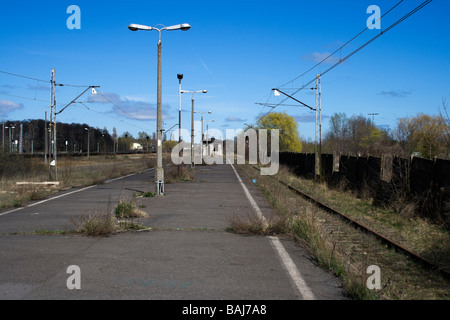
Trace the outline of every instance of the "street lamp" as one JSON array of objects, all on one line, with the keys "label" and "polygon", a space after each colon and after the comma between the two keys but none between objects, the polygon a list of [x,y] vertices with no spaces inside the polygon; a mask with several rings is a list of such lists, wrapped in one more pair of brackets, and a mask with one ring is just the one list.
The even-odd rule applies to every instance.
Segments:
[{"label": "street lamp", "polygon": [[208,113],[206,114],[210,114],[212,113],[211,111],[203,112],[194,111],[194,113],[198,113],[201,114],[201,153],[202,165],[203,163],[203,143],[204,139],[203,136],[203,114]]},{"label": "street lamp", "polygon": [[11,129],[14,129],[15,127],[15,125],[10,126],[12,125],[4,127],[8,129],[9,129],[9,147],[10,151],[8,152],[12,153],[12,144]]},{"label": "street lamp", "polygon": [[157,83],[157,158],[156,181],[156,195],[161,196],[164,192],[164,173],[162,165],[162,99],[161,95],[162,89],[162,74],[161,51],[162,47],[161,40],[161,32],[164,30],[170,31],[179,30],[185,31],[189,30],[191,26],[188,24],[182,24],[159,28],[148,26],[136,24],[131,24],[127,27],[132,31],[136,31],[140,30],[147,31],[155,30],[159,32],[158,51]]},{"label": "street lamp", "polygon": [[206,154],[208,157],[210,153],[209,150],[209,137],[208,130],[209,130],[208,126],[209,122],[215,122],[215,120],[207,120],[206,123],[206,142],[207,140],[206,145]]},{"label": "street lamp", "polygon": [[[181,143],[181,81],[183,78],[183,74],[177,74],[177,77],[179,81],[179,146]],[[180,178],[181,176],[182,170],[181,163],[178,166],[178,174]],[[182,154],[182,151],[180,151],[179,155],[181,158]]]},{"label": "street lamp", "polygon": [[194,94],[197,93],[207,93],[207,90],[191,91],[184,90],[180,90],[181,93],[191,93],[192,95],[192,105],[191,124],[191,168],[195,167],[194,166],[194,111]]}]

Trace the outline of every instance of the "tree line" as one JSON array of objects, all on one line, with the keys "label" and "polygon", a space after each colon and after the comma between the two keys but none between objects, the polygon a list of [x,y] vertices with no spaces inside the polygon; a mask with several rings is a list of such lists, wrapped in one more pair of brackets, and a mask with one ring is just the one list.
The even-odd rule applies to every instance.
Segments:
[{"label": "tree line", "polygon": [[442,107],[437,115],[417,114],[416,116],[398,119],[394,129],[376,126],[372,118],[361,115],[348,116],[344,113],[335,113],[330,117],[328,130],[322,134],[322,139],[318,138],[317,143],[311,139],[305,141],[300,138],[301,124],[296,122],[293,117],[285,113],[269,113],[258,118],[256,126],[251,127],[257,129],[280,129],[280,152],[315,153],[313,152],[350,154],[364,156],[370,155],[377,156],[388,154],[404,157],[415,156],[430,159],[437,158],[450,159],[450,119],[446,101],[442,100]]},{"label": "tree line", "polygon": [[[155,147],[156,133],[150,135],[145,132],[139,132],[137,137],[133,137],[132,133],[126,132],[119,136],[115,127],[111,133],[105,128],[101,129],[97,127],[93,128],[86,124],[72,123],[57,123],[56,135],[57,133],[56,146],[59,153],[85,153],[89,150],[91,152],[107,153],[118,152],[126,152],[133,149],[133,143],[138,143],[144,151],[150,151]],[[50,143],[48,134],[50,126],[49,123],[42,119],[34,120],[29,119],[20,121],[5,121],[0,124],[0,149],[5,152],[30,154],[33,153],[44,153]]]},{"label": "tree line", "polygon": [[334,113],[330,119],[330,129],[326,132],[322,145],[322,153],[335,153],[362,155],[372,155],[379,156],[383,154],[392,154],[403,157],[417,156],[423,158],[431,159],[435,158],[450,159],[450,120],[446,114],[433,115],[421,114],[411,117],[398,119],[395,128],[391,129],[376,126],[370,118],[367,118],[362,115],[354,115],[349,117],[344,113]]}]

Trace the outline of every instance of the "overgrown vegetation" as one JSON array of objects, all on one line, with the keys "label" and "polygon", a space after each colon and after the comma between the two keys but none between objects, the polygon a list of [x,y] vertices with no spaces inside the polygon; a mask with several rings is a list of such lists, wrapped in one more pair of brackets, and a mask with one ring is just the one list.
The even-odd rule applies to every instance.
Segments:
[{"label": "overgrown vegetation", "polygon": [[58,161],[58,177],[59,187],[47,188],[42,186],[24,187],[17,186],[17,182],[21,181],[26,182],[40,182],[49,181],[49,174],[48,163],[46,166],[43,158],[30,157],[0,153],[0,209],[15,207],[20,207],[25,202],[32,200],[39,200],[55,192],[69,188],[80,187],[103,183],[109,179],[115,178],[147,169],[154,166],[156,157],[152,154],[96,156],[85,157],[61,157]]},{"label": "overgrown vegetation", "polygon": [[181,181],[188,182],[193,181],[195,177],[195,175],[194,170],[190,169],[185,166],[177,167],[179,166],[172,166],[166,169],[165,168],[164,177],[164,181],[169,184]]},{"label": "overgrown vegetation", "polygon": [[134,218],[147,217],[146,213],[136,207],[136,205],[130,201],[121,200],[118,204],[114,210],[114,214],[116,218],[121,219],[130,219]]},{"label": "overgrown vegetation", "polygon": [[45,177],[48,171],[47,171],[43,161],[36,161],[36,159],[25,157],[15,154],[11,154],[3,152],[0,152],[0,177],[3,179],[20,178],[29,176],[39,178]]},{"label": "overgrown vegetation", "polygon": [[[319,210],[270,177],[266,176],[259,176],[259,172],[250,166],[239,166],[238,170],[250,179],[257,178],[257,185],[267,197],[275,210],[274,217],[267,218],[267,224],[253,215],[242,217],[234,216],[230,218],[230,231],[242,233],[263,235],[274,234],[288,234],[304,244],[309,248],[319,264],[332,272],[341,279],[345,290],[350,298],[355,299],[450,299],[450,293],[448,289],[450,282],[439,274],[425,269],[405,256],[383,245],[376,239],[355,229],[336,217]],[[360,200],[336,191],[330,194],[319,184],[317,194],[326,194],[337,202],[342,201],[342,208],[346,208],[362,218],[374,221],[380,220],[379,224],[370,226],[378,230],[383,229],[382,220],[386,224],[385,229],[390,231],[388,238],[398,233],[396,231],[403,230],[401,243],[405,244],[405,234],[411,235],[406,241],[412,241],[412,234],[421,235],[418,243],[426,243],[438,256],[441,249],[448,250],[447,235],[443,234],[439,240],[443,246],[437,249],[438,244],[429,237],[423,238],[425,234],[430,233],[431,226],[423,226],[423,221],[416,226],[412,226],[405,219],[400,230],[389,228],[389,224],[400,225],[399,220],[391,220],[388,213],[378,213],[373,217],[370,203],[364,208]],[[365,271],[369,265],[378,265],[382,271],[382,289],[373,291],[368,290],[365,282],[368,276]],[[295,185],[298,189],[303,181],[292,175],[286,170],[281,170],[277,178]]]},{"label": "overgrown vegetation", "polygon": [[93,214],[89,214],[81,217],[77,220],[73,221],[76,228],[75,232],[82,235],[98,237],[99,236],[107,236],[112,234],[117,231],[117,224],[115,219],[113,215],[109,213],[99,212],[94,212]]},{"label": "overgrown vegetation", "polygon": [[73,233],[87,236],[100,237],[111,235],[121,231],[149,229],[141,223],[134,220],[136,218],[144,218],[148,216],[145,212],[137,208],[135,204],[130,201],[125,200],[121,200],[116,207],[112,211],[110,203],[106,210],[94,210],[94,212],[81,216],[77,219],[72,218],[71,220],[75,227]]}]

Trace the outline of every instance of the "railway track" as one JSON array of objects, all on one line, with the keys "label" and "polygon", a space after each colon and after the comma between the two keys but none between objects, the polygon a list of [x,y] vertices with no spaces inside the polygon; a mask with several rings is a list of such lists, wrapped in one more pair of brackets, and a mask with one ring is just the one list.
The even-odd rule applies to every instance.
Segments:
[{"label": "railway track", "polygon": [[[368,234],[373,236],[378,240],[387,246],[395,250],[404,254],[414,260],[420,263],[425,267],[436,271],[448,279],[450,279],[450,271],[442,268],[414,252],[395,242],[369,227],[364,225],[341,212],[305,193],[285,182],[273,176],[269,176],[295,193],[319,208],[340,218],[348,224]],[[250,166],[259,171],[258,167],[252,165]]]}]

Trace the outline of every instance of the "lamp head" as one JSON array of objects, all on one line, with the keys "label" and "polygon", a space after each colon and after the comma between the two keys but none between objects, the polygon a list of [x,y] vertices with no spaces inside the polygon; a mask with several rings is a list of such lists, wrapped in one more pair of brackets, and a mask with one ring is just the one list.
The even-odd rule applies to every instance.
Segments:
[{"label": "lamp head", "polygon": [[148,31],[153,30],[153,27],[137,24],[130,24],[128,27],[129,30],[134,31],[143,30]]},{"label": "lamp head", "polygon": [[186,31],[190,29],[192,27],[189,24],[185,23],[184,24],[180,24],[167,27],[164,28],[164,29],[169,31],[178,30]]}]

